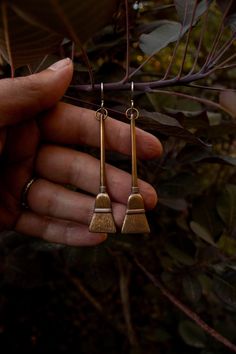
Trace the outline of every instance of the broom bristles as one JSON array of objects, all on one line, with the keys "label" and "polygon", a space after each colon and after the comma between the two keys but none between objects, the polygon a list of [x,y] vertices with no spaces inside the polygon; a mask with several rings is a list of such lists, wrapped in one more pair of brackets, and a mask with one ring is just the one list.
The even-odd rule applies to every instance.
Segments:
[{"label": "broom bristles", "polygon": [[111,202],[108,194],[106,193],[99,193],[96,198],[95,201],[95,206],[94,211],[89,227],[89,231],[95,233],[115,233],[116,229],[112,213],[111,204]]},{"label": "broom bristles", "polygon": [[142,196],[140,193],[135,193],[130,195],[128,200],[126,214],[123,224],[121,233],[149,233],[150,231],[149,225],[145,214],[144,204]]}]

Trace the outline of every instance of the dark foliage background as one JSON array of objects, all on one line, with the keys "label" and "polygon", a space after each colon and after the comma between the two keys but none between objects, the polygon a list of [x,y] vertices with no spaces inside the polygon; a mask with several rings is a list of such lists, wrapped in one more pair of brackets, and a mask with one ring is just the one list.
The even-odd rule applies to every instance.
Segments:
[{"label": "dark foliage background", "polygon": [[[223,29],[219,38],[216,54],[229,42],[235,29],[235,10],[233,2],[229,2],[227,10],[224,1],[209,2],[210,8],[207,19],[199,9],[196,21],[191,21],[191,14],[182,21],[187,28],[175,50],[178,35],[173,42],[169,39],[176,31],[176,21],[180,22],[184,1],[129,1],[130,47],[129,51],[128,72],[132,73],[153,51],[158,52],[131,78],[138,83],[156,82],[154,89],[147,84],[135,92],[135,102],[143,114],[137,125],[159,137],[164,146],[164,153],[160,160],[148,162],[139,160],[139,176],[148,181],[158,190],[159,204],[148,216],[152,231],[150,235],[112,235],[103,245],[92,248],[77,248],[51,244],[12,233],[2,234],[0,241],[0,341],[1,353],[101,353],[158,353],[173,354],[178,353],[221,354],[236,350],[226,339],[236,343],[236,159],[235,121],[236,107],[232,109],[234,82],[236,75],[233,62],[235,49],[234,40],[216,65],[208,54],[222,24]],[[127,75],[125,3],[121,2],[114,15],[115,25],[108,25],[87,41],[84,47],[90,61],[95,83],[113,83],[113,89],[105,91],[106,104],[112,117],[125,121],[123,113],[128,106],[129,92],[122,90],[122,85],[131,80]],[[65,97],[65,101],[94,109],[98,108],[97,91],[88,92],[89,78],[84,52],[66,39],[58,52],[46,56],[40,65],[40,70],[58,56],[74,53],[75,72],[73,82]],[[131,159],[112,153],[107,153],[109,162],[129,172]],[[194,73],[200,73],[208,57],[210,61],[206,77],[197,81],[190,80],[184,84],[179,78],[187,77],[194,66]],[[171,83],[161,83],[174,54],[173,66],[166,79],[172,79]],[[21,67],[22,61],[18,60],[16,75],[26,74],[26,69]],[[9,67],[2,61],[2,76],[9,75]],[[30,61],[29,69],[35,72],[40,62]],[[193,8],[206,2],[188,1]],[[197,50],[203,27],[203,38],[201,48]],[[162,50],[158,51],[157,42],[162,39]],[[96,155],[98,151],[79,147]],[[212,332],[201,319],[219,333]],[[190,36],[186,52],[185,48],[189,32]],[[185,52],[186,57],[180,73]],[[231,94],[231,105],[227,103]],[[226,346],[216,340],[225,341]],[[231,87],[231,93],[224,93]]]}]

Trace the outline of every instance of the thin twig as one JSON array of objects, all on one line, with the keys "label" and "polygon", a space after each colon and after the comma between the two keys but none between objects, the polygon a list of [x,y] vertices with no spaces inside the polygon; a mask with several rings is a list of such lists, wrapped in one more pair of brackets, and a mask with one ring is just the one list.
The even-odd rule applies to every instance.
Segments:
[{"label": "thin twig", "polygon": [[234,35],[222,46],[221,50],[218,51],[215,56],[212,60],[212,65],[215,65],[221,58],[230,47],[231,47],[235,40],[235,35]]},{"label": "thin twig", "polygon": [[[172,67],[174,60],[176,56],[177,49],[179,45],[180,41],[182,37],[183,30],[186,19],[187,11],[187,6],[185,6],[185,10],[183,24],[181,22],[181,26],[177,42],[176,42],[172,56],[169,65],[165,74],[162,80],[166,80],[166,79],[168,76]],[[155,51],[150,55],[129,75],[129,79],[131,78],[143,68],[155,55],[156,53],[156,51]],[[187,0],[186,0],[186,4],[187,4]]]},{"label": "thin twig", "polygon": [[127,262],[125,266],[123,259],[117,255],[117,259],[120,276],[120,292],[122,305],[123,309],[123,313],[126,325],[127,331],[127,335],[131,346],[135,348],[139,348],[138,340],[134,329],[132,324],[130,306],[129,289],[130,275],[131,265]]},{"label": "thin twig", "polygon": [[207,73],[211,74],[216,71],[223,68],[224,66],[232,60],[236,58],[236,53],[234,54],[229,57],[224,61],[220,63],[220,64],[216,66]]},{"label": "thin twig", "polygon": [[177,50],[179,46],[183,33],[183,31],[185,24],[187,16],[187,11],[188,7],[187,4],[187,0],[185,1],[185,5],[184,16],[183,23],[181,23],[181,26],[177,42],[176,43],[173,52],[170,63],[169,64],[165,74],[163,78],[163,80],[166,80],[169,75],[175,59],[176,59],[176,56]]},{"label": "thin twig", "polygon": [[158,279],[152,274],[141,264],[137,258],[134,258],[134,261],[136,264],[142,271],[146,276],[161,292],[170,302],[180,310],[193,321],[208,334],[233,352],[236,353],[236,347],[233,343],[211,327],[204,321],[202,319],[198,314],[194,312],[188,307],[184,304],[178,299],[163,285],[159,279]]},{"label": "thin twig", "polygon": [[124,78],[123,77],[122,82],[126,82],[128,80],[129,76],[130,58],[130,41],[129,24],[129,7],[128,0],[125,0],[125,4],[126,18],[126,72]]},{"label": "thin twig", "polygon": [[84,286],[78,277],[72,277],[74,278],[70,278],[75,286],[79,289],[80,293],[85,297],[96,310],[103,315],[104,314],[104,310],[100,303],[96,300]]},{"label": "thin twig", "polygon": [[206,12],[205,12],[203,24],[201,30],[201,32],[198,46],[197,51],[195,58],[195,60],[192,68],[188,74],[189,75],[190,75],[195,71],[200,54],[203,41],[203,39],[207,26],[209,11],[210,7],[209,5]]},{"label": "thin twig", "polygon": [[187,38],[186,42],[185,47],[183,58],[178,75],[178,79],[181,77],[183,70],[186,58],[188,48],[190,39],[190,36],[192,32],[193,26],[193,24],[198,3],[197,0],[195,0],[195,2],[192,16],[191,18],[190,27],[188,31]]},{"label": "thin twig", "polygon": [[82,283],[78,277],[71,277],[71,275],[70,274],[69,278],[79,291],[87,300],[102,317],[111,325],[122,334],[125,334],[124,331],[123,327],[122,327],[118,324],[114,322],[114,318],[108,314],[106,312],[102,306],[92,295],[85,287]]},{"label": "thin twig", "polygon": [[207,99],[191,95],[186,94],[179,92],[174,91],[158,90],[156,89],[149,92],[158,93],[162,93],[168,95],[180,97],[184,98],[197,102],[204,104],[204,105],[213,107],[216,109],[217,109],[221,110],[230,115],[232,115],[232,112],[228,110],[224,107],[218,103],[215,102]]},{"label": "thin twig", "polygon": [[209,52],[206,60],[205,63],[202,68],[201,71],[205,71],[205,70],[208,66],[217,49],[219,42],[224,30],[224,22],[228,12],[232,4],[232,1],[234,0],[230,0],[230,1],[225,10],[220,23],[218,30],[216,35],[211,49]]},{"label": "thin twig", "polygon": [[203,85],[193,84],[188,84],[190,85],[185,85],[192,88],[202,89],[216,91],[220,92],[223,91],[236,92],[236,89],[229,89],[222,87],[216,87]]},{"label": "thin twig", "polygon": [[48,54],[44,56],[44,57],[39,64],[35,70],[34,73],[37,73],[41,68],[47,59],[49,55]]}]

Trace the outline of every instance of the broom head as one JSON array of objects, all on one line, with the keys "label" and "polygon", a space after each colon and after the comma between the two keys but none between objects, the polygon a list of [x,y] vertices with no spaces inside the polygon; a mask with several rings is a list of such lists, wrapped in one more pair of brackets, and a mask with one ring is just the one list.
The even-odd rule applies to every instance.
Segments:
[{"label": "broom head", "polygon": [[106,193],[99,193],[96,197],[95,202],[95,206],[94,211],[89,227],[89,231],[95,233],[115,233],[116,229],[112,213],[111,204],[111,202],[108,194]]},{"label": "broom head", "polygon": [[145,213],[144,204],[142,196],[140,193],[135,193],[130,195],[128,200],[126,213],[121,232],[126,234],[131,233],[149,233],[150,229],[148,223]]}]

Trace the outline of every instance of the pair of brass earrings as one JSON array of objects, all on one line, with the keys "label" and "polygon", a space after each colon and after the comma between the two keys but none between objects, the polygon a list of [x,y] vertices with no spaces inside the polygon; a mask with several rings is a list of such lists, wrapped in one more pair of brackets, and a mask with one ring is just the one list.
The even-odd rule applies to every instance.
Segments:
[{"label": "pair of brass earrings", "polygon": [[[125,113],[126,117],[130,120],[131,138],[132,160],[132,178],[131,193],[128,199],[126,214],[122,226],[121,233],[127,234],[132,233],[149,233],[150,230],[145,213],[143,198],[139,191],[138,183],[137,170],[136,143],[135,121],[139,118],[139,113],[138,109],[134,107],[133,92],[134,94],[134,84],[132,81],[131,86],[131,104]],[[89,227],[89,232],[102,233],[116,233],[116,228],[113,217],[110,198],[107,192],[106,185],[105,160],[105,121],[108,115],[108,111],[104,106],[104,102],[103,83],[101,83],[101,105],[95,114],[100,126],[100,183],[99,192],[96,197],[94,211]]]}]

